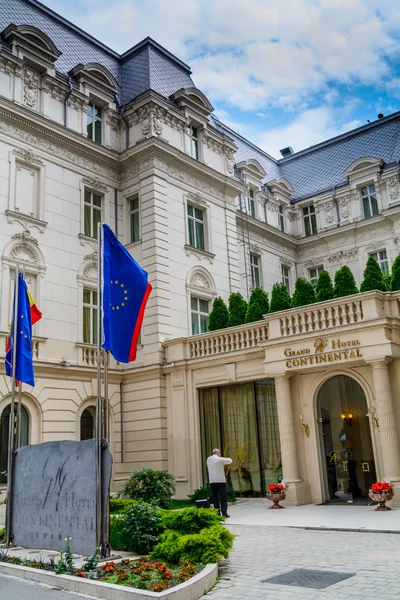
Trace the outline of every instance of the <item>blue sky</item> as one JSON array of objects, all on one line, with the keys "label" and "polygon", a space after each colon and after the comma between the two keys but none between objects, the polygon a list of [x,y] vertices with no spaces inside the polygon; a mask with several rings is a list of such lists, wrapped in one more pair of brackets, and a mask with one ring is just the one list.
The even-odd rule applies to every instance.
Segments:
[{"label": "blue sky", "polygon": [[210,98],[219,118],[274,156],[279,157],[279,149],[289,145],[297,151],[328,138],[376,119],[378,113],[388,114],[400,110],[400,0],[231,0],[112,0],[42,0],[47,5],[117,51],[122,52],[149,35],[192,67],[194,83]]}]

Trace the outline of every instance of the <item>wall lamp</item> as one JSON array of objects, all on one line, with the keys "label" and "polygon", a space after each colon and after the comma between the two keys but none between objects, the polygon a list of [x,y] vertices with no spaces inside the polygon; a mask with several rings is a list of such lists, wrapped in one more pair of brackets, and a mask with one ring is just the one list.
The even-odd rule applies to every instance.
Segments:
[{"label": "wall lamp", "polygon": [[351,427],[352,425],[352,419],[353,417],[352,413],[346,413],[348,414],[342,413],[341,416],[342,420],[346,421]]},{"label": "wall lamp", "polygon": [[299,419],[300,425],[302,429],[307,437],[308,439],[310,436],[310,429],[309,425],[304,423],[304,416],[303,414],[299,414]]},{"label": "wall lamp", "polygon": [[380,429],[379,425],[379,421],[377,417],[375,416],[376,414],[376,409],[374,406],[370,406],[368,409],[369,411],[366,416],[370,416],[376,429],[378,430]]}]

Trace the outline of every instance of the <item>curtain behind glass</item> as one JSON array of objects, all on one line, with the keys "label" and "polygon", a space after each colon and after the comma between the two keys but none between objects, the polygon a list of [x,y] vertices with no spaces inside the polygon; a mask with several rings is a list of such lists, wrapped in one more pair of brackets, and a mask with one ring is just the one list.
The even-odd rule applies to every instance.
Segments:
[{"label": "curtain behind glass", "polygon": [[256,382],[255,386],[256,390],[256,400],[258,408],[259,429],[261,444],[261,457],[262,471],[265,489],[272,483],[277,483],[278,477],[282,473],[281,450],[275,385],[273,379],[264,381]]},{"label": "curtain behind glass", "polygon": [[218,388],[210,388],[212,389],[200,390],[200,418],[201,440],[201,447],[203,478],[204,485],[208,482],[208,476],[206,462],[207,458],[211,455],[213,449],[217,448],[221,449],[220,423],[218,401]]}]

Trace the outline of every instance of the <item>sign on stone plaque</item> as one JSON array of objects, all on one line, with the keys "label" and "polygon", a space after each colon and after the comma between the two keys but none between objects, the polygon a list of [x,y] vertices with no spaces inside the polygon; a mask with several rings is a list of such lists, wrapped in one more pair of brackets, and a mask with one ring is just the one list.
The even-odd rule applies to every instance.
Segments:
[{"label": "sign on stone plaque", "polygon": [[[13,535],[13,544],[29,548],[56,550],[60,551],[65,549],[65,537],[72,537],[71,543],[73,552],[85,555],[92,554],[96,546],[96,443],[94,439],[81,442],[71,441],[47,442],[42,444],[23,447],[17,451],[14,463],[14,483],[12,501],[12,512],[11,531]],[[111,453],[108,448],[103,451],[103,480],[102,493],[105,503],[108,499],[111,475],[112,461]]]}]

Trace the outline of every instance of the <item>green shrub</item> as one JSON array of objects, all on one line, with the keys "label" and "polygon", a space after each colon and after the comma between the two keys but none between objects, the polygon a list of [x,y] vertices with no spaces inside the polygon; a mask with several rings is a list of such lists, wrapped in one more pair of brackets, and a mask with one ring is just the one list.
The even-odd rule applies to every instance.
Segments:
[{"label": "green shrub", "polygon": [[330,300],[334,298],[334,292],[333,283],[330,275],[328,271],[323,270],[319,274],[316,287],[315,289],[316,293],[316,301],[319,302]]},{"label": "green shrub", "polygon": [[117,520],[121,521],[122,541],[126,546],[126,550],[147,554],[156,544],[158,540],[158,536],[162,530],[162,522],[161,511],[156,507],[150,504],[143,502],[134,502],[127,512]]},{"label": "green shrub", "polygon": [[285,284],[281,283],[275,283],[272,290],[270,306],[269,312],[271,313],[287,309],[291,307],[291,301],[289,292]]},{"label": "green shrub", "polygon": [[268,294],[261,288],[258,287],[253,289],[250,298],[247,308],[245,319],[245,323],[250,323],[262,320],[264,315],[268,313],[269,305]]},{"label": "green shrub", "polygon": [[400,290],[400,255],[398,256],[397,256],[393,263],[392,268],[391,281],[391,285],[390,290],[392,291],[396,291]]},{"label": "green shrub", "polygon": [[354,276],[352,272],[348,266],[344,265],[335,273],[334,284],[334,297],[337,298],[357,294],[358,290]]},{"label": "green shrub", "polygon": [[0,528],[0,543],[4,543],[5,541],[5,537],[6,531],[5,533],[5,528],[3,527],[4,528]]},{"label": "green shrub", "polygon": [[[209,484],[206,485],[197,489],[191,494],[187,496],[194,502],[197,500],[206,499],[211,499],[211,489]],[[228,502],[236,502],[236,497],[235,493],[233,489],[227,486],[227,498]]]},{"label": "green shrub", "polygon": [[391,291],[391,289],[392,275],[388,273],[389,274],[384,275],[384,277],[383,278],[386,289],[386,291]]},{"label": "green shrub", "polygon": [[180,511],[167,510],[162,512],[162,526],[164,530],[174,530],[184,534],[194,533],[198,533],[205,528],[217,525],[224,519],[218,515],[217,511],[210,509],[199,509],[195,507],[191,507]]},{"label": "green shrub", "polygon": [[111,513],[115,513],[120,514],[126,512],[131,506],[133,501],[135,500],[130,499],[114,498],[110,498],[109,502],[110,512]]},{"label": "green shrub", "polygon": [[138,501],[147,502],[163,508],[168,508],[173,495],[176,491],[175,478],[170,474],[163,471],[159,471],[148,468],[144,468],[140,471],[134,472],[123,488],[123,495]]},{"label": "green shrub", "polygon": [[295,288],[292,300],[292,307],[300,307],[315,303],[315,289],[311,282],[301,277],[296,279]]},{"label": "green shrub", "polygon": [[378,290],[384,292],[386,291],[386,286],[384,280],[382,271],[376,259],[372,256],[370,256],[367,261],[363,276],[364,277],[360,287],[360,292],[365,292],[369,291]]},{"label": "green shrub", "polygon": [[237,326],[243,324],[245,320],[247,308],[247,303],[244,299],[240,293],[232,293],[229,298],[229,306],[228,327]]},{"label": "green shrub", "polygon": [[228,320],[229,314],[228,309],[224,301],[221,297],[214,298],[214,300],[212,309],[210,313],[209,320],[209,331],[212,331],[226,328],[228,325]]},{"label": "green shrub", "polygon": [[113,550],[124,551],[127,549],[127,542],[125,529],[122,516],[121,518],[112,516],[110,518],[110,544]]}]

